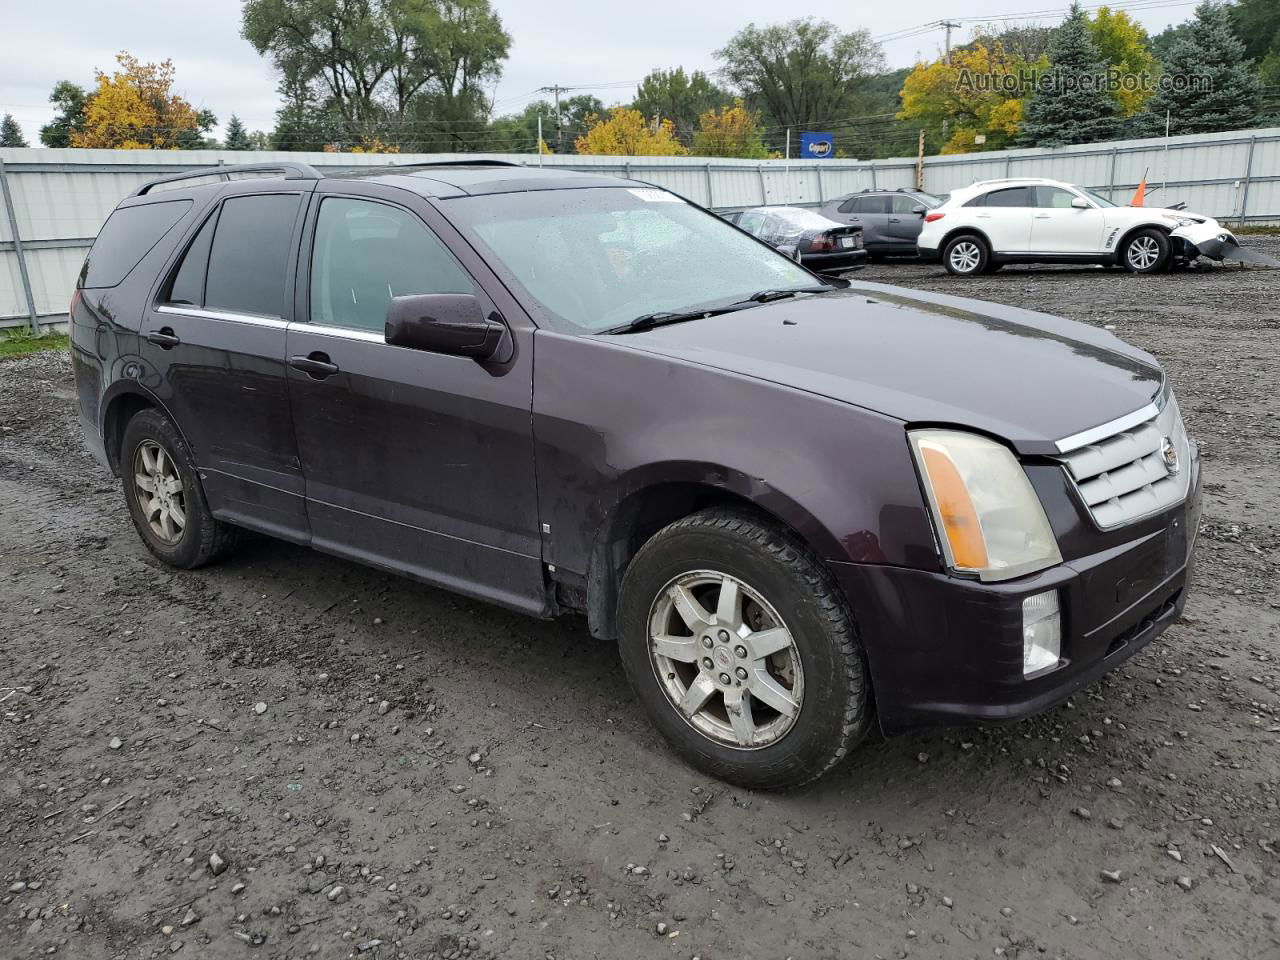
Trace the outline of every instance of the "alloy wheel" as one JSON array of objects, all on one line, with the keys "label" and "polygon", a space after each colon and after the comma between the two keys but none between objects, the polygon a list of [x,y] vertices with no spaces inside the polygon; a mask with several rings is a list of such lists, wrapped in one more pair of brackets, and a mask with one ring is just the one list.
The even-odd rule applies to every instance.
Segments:
[{"label": "alloy wheel", "polygon": [[981,252],[976,244],[970,241],[961,241],[952,248],[950,255],[950,261],[953,268],[959,273],[970,273],[976,271],[981,259]]},{"label": "alloy wheel", "polygon": [[717,571],[699,570],[676,577],[659,593],[650,608],[648,635],[650,659],[656,676],[673,708],[699,733],[718,744],[739,749],[758,749],[775,743],[793,729],[802,709],[804,680],[798,648],[789,629],[766,599],[757,591],[736,577]]},{"label": "alloy wheel", "polygon": [[1129,244],[1127,256],[1130,265],[1139,270],[1148,270],[1157,262],[1160,256],[1160,246],[1154,238],[1149,236],[1139,236]]},{"label": "alloy wheel", "polygon": [[134,487],[142,513],[152,533],[163,543],[169,546],[177,544],[182,538],[187,523],[184,485],[176,463],[161,445],[150,439],[138,444],[134,458]]}]

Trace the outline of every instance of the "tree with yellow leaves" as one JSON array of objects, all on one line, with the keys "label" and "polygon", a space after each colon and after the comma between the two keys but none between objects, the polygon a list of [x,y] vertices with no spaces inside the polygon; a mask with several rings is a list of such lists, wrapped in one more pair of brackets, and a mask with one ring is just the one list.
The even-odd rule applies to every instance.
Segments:
[{"label": "tree with yellow leaves", "polygon": [[1088,26],[1092,38],[1107,65],[1115,69],[1121,77],[1148,78],[1150,82],[1144,85],[1140,82],[1122,83],[1111,93],[1124,117],[1131,117],[1140,111],[1154,91],[1154,82],[1160,72],[1160,67],[1148,44],[1147,34],[1139,24],[1123,11],[1114,11],[1105,6],[1097,10]]},{"label": "tree with yellow leaves", "polygon": [[71,146],[86,148],[157,149],[177,149],[184,145],[184,139],[201,130],[201,116],[189,102],[171,92],[176,71],[171,60],[155,63],[142,63],[125,51],[116,56],[120,69],[110,76],[101,70],[96,72],[97,89],[91,93],[85,105],[83,129],[72,133]]},{"label": "tree with yellow leaves", "polygon": [[621,107],[610,108],[607,119],[591,113],[587,118],[588,130],[575,140],[576,153],[586,155],[633,156],[684,156],[689,152],[676,138],[673,123],[669,120],[648,121],[638,110]]},{"label": "tree with yellow leaves", "polygon": [[[953,51],[950,65],[941,59],[932,63],[918,63],[906,79],[901,92],[902,108],[897,119],[911,121],[923,127],[931,138],[941,141],[944,128],[947,134],[939,152],[946,154],[1002,149],[1012,144],[1019,131],[1022,118],[1022,91],[1019,86],[1021,76],[1035,65],[1007,53],[1001,44],[975,41],[971,46]],[[983,144],[976,143],[979,136],[986,138]]]},{"label": "tree with yellow leaves", "polygon": [[757,116],[745,108],[743,99],[737,98],[732,105],[706,111],[700,115],[700,128],[693,138],[693,154],[699,156],[762,159],[769,155],[763,143]]}]

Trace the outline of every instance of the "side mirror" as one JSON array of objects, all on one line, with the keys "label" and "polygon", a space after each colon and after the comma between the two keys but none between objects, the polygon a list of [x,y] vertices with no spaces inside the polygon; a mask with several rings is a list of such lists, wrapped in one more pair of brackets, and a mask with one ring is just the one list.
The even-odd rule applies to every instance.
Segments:
[{"label": "side mirror", "polygon": [[385,326],[385,337],[387,344],[443,354],[504,362],[510,358],[511,343],[506,324],[485,317],[476,296],[464,294],[420,294],[393,298],[388,307]]},{"label": "side mirror", "polygon": [[1071,203],[1071,206],[1076,209],[1090,209],[1091,207],[1088,201],[1080,197],[1074,197]]},{"label": "side mirror", "polygon": [[924,216],[927,212],[927,208],[921,204],[917,204],[912,208],[911,212],[920,216]]}]

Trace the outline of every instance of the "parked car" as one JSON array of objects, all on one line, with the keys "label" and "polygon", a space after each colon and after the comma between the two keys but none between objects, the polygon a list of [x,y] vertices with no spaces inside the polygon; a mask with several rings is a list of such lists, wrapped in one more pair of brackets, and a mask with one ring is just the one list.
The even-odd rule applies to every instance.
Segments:
[{"label": "parked car", "polygon": [[865,264],[867,258],[860,227],[837,223],[809,209],[782,206],[754,208],[725,215],[725,219],[784,253],[793,256],[806,267],[821,272],[836,273],[855,269]]},{"label": "parked car", "polygon": [[881,190],[867,190],[833,199],[818,209],[821,214],[836,222],[862,226],[864,245],[871,259],[888,256],[915,256],[917,239],[921,231],[925,214],[942,203],[943,198],[922,191],[900,189],[891,191]]},{"label": "parked car", "polygon": [[1202,256],[1217,260],[1234,259],[1270,263],[1270,259],[1241,248],[1233,234],[1212,218],[1173,209],[1119,206],[1087,188],[1059,181],[1036,178],[1018,178],[980,182],[953,192],[947,202],[927,213],[917,244],[922,257],[941,261],[950,273],[965,276],[990,271],[1009,263],[1082,263],[1123,266],[1132,273],[1155,273]]},{"label": "parked car", "polygon": [[125,502],[144,545],[166,565],[192,569],[229,553],[242,530],[254,530],[543,618],[579,610],[594,637],[617,640],[622,667],[657,728],[700,770],[754,788],[812,781],[849,754],[875,720],[888,735],[924,725],[1018,718],[1047,709],[1123,662],[1175,621],[1184,605],[1199,510],[1199,461],[1166,377],[1152,357],[1098,328],[985,302],[817,276],[717,217],[663,190],[613,177],[476,162],[322,176],[303,164],[220,169],[213,184],[182,175],[144,185],[115,209],[87,255],[70,309],[78,410],[89,449],[123,480]]}]

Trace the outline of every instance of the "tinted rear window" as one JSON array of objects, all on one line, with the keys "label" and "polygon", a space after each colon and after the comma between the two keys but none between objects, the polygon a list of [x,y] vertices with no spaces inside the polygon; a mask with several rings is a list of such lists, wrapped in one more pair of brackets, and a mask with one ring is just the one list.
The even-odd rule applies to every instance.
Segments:
[{"label": "tinted rear window", "polygon": [[978,199],[982,202],[972,202],[968,205],[978,205],[992,207],[1029,207],[1033,205],[1027,187],[1016,187],[996,190]]},{"label": "tinted rear window", "polygon": [[207,272],[204,305],[209,308],[277,317],[283,313],[286,270],[294,223],[300,199],[298,195],[269,194],[228,198],[222,206],[212,244]]},{"label": "tinted rear window", "polygon": [[118,285],[141,260],[188,211],[192,205],[191,199],[146,204],[116,209],[105,223],[87,257],[80,276],[80,285],[84,287],[112,287]]}]

